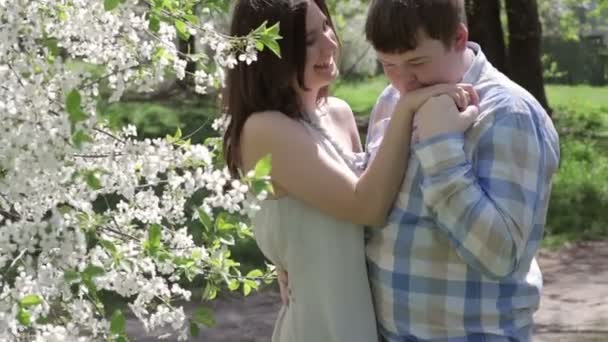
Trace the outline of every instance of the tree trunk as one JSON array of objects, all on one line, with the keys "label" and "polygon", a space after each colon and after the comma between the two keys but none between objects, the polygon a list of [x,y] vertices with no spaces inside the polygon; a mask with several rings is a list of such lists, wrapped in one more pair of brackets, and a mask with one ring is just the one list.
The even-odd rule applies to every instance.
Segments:
[{"label": "tree trunk", "polygon": [[466,0],[466,6],[470,40],[480,44],[484,53],[490,62],[497,68],[505,74],[509,74],[506,52],[504,36],[500,18],[500,0]]},{"label": "tree trunk", "polygon": [[551,110],[548,104],[544,87],[543,73],[540,49],[542,32],[538,12],[537,0],[506,0],[506,7],[508,20],[509,34],[509,51],[508,55],[510,71],[509,75],[513,80],[533,94],[550,115]]}]

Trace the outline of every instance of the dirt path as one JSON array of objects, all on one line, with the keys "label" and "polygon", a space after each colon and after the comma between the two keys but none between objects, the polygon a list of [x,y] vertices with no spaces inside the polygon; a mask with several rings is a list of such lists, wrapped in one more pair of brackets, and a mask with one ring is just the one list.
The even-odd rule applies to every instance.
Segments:
[{"label": "dirt path", "polygon": [[[536,313],[535,342],[608,342],[608,241],[580,243],[566,246],[557,251],[541,251],[539,261],[544,274],[545,284],[540,310]],[[198,341],[211,342],[269,342],[278,307],[279,297],[275,291],[268,290],[243,299],[235,296],[221,299],[213,303],[218,324],[215,329],[203,331]],[[135,321],[130,320],[128,329],[134,341],[157,341],[153,338],[147,338]]]},{"label": "dirt path", "polygon": [[608,241],[572,244],[554,252],[541,251],[539,261],[543,273],[545,285],[540,309],[535,316],[536,322],[536,341],[549,342],[558,341],[608,341]]}]

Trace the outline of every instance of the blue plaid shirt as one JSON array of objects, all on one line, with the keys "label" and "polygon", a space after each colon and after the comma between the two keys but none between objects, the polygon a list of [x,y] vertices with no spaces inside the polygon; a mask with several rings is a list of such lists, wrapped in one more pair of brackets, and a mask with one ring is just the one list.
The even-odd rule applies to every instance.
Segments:
[{"label": "blue plaid shirt", "polygon": [[[484,341],[484,337],[496,335],[526,341],[533,322],[532,315],[539,306],[542,276],[535,258],[544,230],[553,174],[558,167],[559,151],[558,135],[547,113],[530,94],[495,69],[486,59],[478,45],[468,43],[477,56],[462,81],[472,84],[480,96],[480,116],[471,128],[463,134],[444,134],[412,146],[408,168],[399,194],[386,226],[371,230],[366,248],[370,280],[380,332],[387,341],[444,341],[455,342]],[[372,113],[367,149],[372,159],[375,154],[399,94],[393,87],[388,86],[380,97]]]}]

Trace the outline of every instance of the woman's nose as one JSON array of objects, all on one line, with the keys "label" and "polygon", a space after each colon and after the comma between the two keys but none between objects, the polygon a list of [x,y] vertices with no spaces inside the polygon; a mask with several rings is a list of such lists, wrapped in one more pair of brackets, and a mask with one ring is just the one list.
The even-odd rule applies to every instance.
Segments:
[{"label": "woman's nose", "polygon": [[333,30],[329,29],[324,35],[325,39],[324,38],[326,48],[336,49],[338,47],[337,40],[336,36]]}]

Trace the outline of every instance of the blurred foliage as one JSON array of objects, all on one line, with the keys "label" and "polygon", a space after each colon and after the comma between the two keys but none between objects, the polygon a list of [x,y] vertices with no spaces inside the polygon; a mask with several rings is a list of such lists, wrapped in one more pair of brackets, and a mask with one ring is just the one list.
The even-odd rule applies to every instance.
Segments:
[{"label": "blurred foliage", "polygon": [[124,126],[126,124],[132,124],[137,127],[139,136],[144,138],[163,137],[168,134],[172,135],[179,127],[182,131],[184,136],[192,136],[192,142],[201,143],[205,138],[214,135],[210,124],[221,114],[214,98],[198,96],[195,100],[178,97],[162,101],[148,101],[142,100],[113,103],[104,102],[99,104],[100,114],[109,121],[111,127],[115,128]]}]

